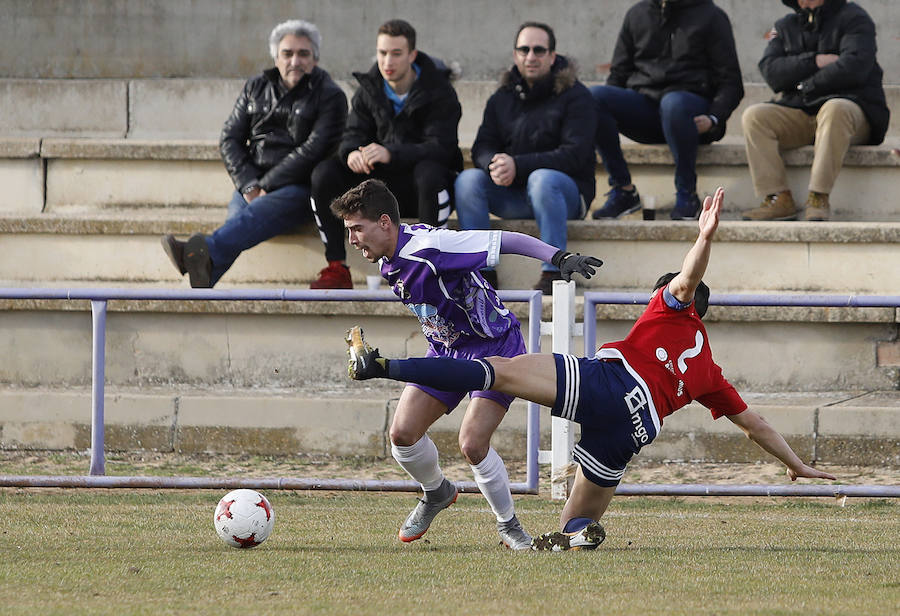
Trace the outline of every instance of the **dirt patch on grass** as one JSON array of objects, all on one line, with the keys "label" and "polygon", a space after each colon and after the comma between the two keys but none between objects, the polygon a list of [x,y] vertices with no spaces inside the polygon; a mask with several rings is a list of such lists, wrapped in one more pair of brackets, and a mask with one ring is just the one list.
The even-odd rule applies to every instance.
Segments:
[{"label": "dirt patch on grass", "polygon": [[[183,454],[141,451],[106,453],[106,475],[201,476],[290,477],[367,479],[389,480],[409,478],[392,459],[356,457],[308,456],[270,456],[207,454]],[[776,463],[739,464],[735,463],[679,462],[645,462],[637,460],[630,465],[622,483],[661,483],[770,484],[787,483],[784,466]],[[86,475],[90,460],[88,453],[69,451],[34,451],[0,450],[0,475]],[[900,468],[821,465],[820,468],[838,476],[838,483],[854,485],[900,485]],[[443,471],[450,479],[471,480],[471,468],[457,457],[442,460]],[[514,481],[524,481],[527,472],[524,460],[506,461],[510,477]],[[549,467],[541,466],[541,481],[549,481]]]}]

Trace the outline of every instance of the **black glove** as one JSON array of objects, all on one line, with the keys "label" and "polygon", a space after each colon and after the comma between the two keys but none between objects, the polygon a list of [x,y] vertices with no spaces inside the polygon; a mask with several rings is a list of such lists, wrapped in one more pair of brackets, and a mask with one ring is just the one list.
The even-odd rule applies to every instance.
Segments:
[{"label": "black glove", "polygon": [[600,267],[604,263],[600,259],[590,256],[583,256],[578,253],[572,253],[562,250],[558,250],[550,260],[553,265],[559,268],[562,278],[566,281],[570,281],[573,273],[581,274],[586,279],[590,279],[596,272],[596,268]]}]

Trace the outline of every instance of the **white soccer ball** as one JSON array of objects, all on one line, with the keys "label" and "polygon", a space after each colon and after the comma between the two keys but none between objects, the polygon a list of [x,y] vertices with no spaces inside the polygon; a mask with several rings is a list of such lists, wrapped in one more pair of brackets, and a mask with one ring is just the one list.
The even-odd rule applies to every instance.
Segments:
[{"label": "white soccer ball", "polygon": [[272,531],[275,519],[274,510],[269,502],[262,494],[250,489],[238,489],[228,493],[219,501],[214,514],[214,526],[219,537],[230,546],[238,548],[253,548],[266,540]]}]

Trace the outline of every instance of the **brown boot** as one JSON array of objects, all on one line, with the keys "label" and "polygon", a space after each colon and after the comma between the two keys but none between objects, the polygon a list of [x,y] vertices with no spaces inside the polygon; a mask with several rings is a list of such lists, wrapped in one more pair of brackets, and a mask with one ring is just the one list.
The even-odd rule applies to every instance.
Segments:
[{"label": "brown boot", "polygon": [[797,209],[790,191],[783,191],[779,193],[766,196],[760,206],[745,213],[742,216],[744,220],[761,221],[777,221],[796,220],[797,216]]},{"label": "brown boot", "polygon": [[804,207],[805,211],[804,220],[809,221],[828,221],[830,217],[829,194],[810,191]]}]

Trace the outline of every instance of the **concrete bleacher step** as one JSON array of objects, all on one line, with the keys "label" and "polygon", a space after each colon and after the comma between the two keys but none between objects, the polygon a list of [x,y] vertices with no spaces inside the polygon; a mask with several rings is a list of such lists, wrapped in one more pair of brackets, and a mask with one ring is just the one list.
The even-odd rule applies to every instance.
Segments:
[{"label": "concrete bleacher step", "polygon": [[[7,258],[0,262],[0,279],[32,285],[43,280],[185,284],[161,251],[160,236],[169,232],[183,237],[196,232],[211,232],[224,220],[225,208],[81,208],[73,206],[38,215],[0,213],[0,233]],[[707,276],[712,287],[722,291],[792,291],[891,295],[900,293],[894,257],[900,234],[900,223],[849,222],[813,223],[759,223],[727,220],[722,222],[717,235],[716,258]],[[678,268],[683,248],[696,237],[696,222],[622,220],[618,221],[583,220],[569,223],[569,248],[601,257],[606,263],[600,275],[582,285],[591,289],[645,289],[661,272]],[[310,223],[290,235],[280,236],[244,252],[220,284],[262,284],[307,285],[325,264],[322,245],[315,227]],[[537,275],[538,267],[524,258],[510,255],[501,260],[499,271],[503,288],[529,288]],[[355,283],[364,285],[365,275],[377,273],[376,266],[365,261],[349,246],[348,256]],[[539,235],[534,221],[494,221],[493,227]]]},{"label": "concrete bleacher step", "polygon": [[[173,140],[26,138],[0,138],[0,181],[10,188],[0,200],[0,212],[34,213],[51,212],[65,208],[224,207],[234,188],[221,162],[216,140]],[[900,160],[894,149],[900,147],[900,136],[880,146],[854,146],[848,154],[832,197],[832,216],[835,220],[900,221],[900,211],[893,197],[892,186]],[[739,218],[741,213],[759,204],[749,179],[744,147],[740,137],[727,137],[723,141],[700,148],[698,155],[698,192],[709,195],[720,185],[727,189],[726,217]],[[622,147],[642,196],[654,200],[661,211],[666,211],[675,199],[672,178],[673,159],[666,145],[647,145],[624,142]],[[799,204],[804,200],[813,150],[808,146],[785,153],[789,182]],[[598,195],[592,207],[601,206],[607,178],[601,164],[597,166]]]},{"label": "concrete bleacher step", "polygon": [[[140,450],[278,455],[317,454],[387,458],[390,454],[388,430],[401,387],[375,387],[362,384],[328,391],[301,389],[162,387],[108,387],[105,402],[105,442],[107,451]],[[804,459],[832,464],[900,465],[900,393],[893,391],[834,391],[818,393],[743,393],[751,408],[764,415]],[[0,386],[0,447],[23,449],[90,449],[91,390],[85,387],[21,389]],[[667,418],[659,437],[640,453],[643,459],[753,462],[765,459],[758,448],[726,420],[713,421],[706,409],[695,403]],[[492,445],[505,460],[523,460],[526,452],[526,403],[516,400],[492,439]],[[444,458],[460,458],[457,437],[463,414],[461,409],[439,420],[429,432]],[[541,408],[541,447],[548,448],[550,439],[549,411]]]}]

